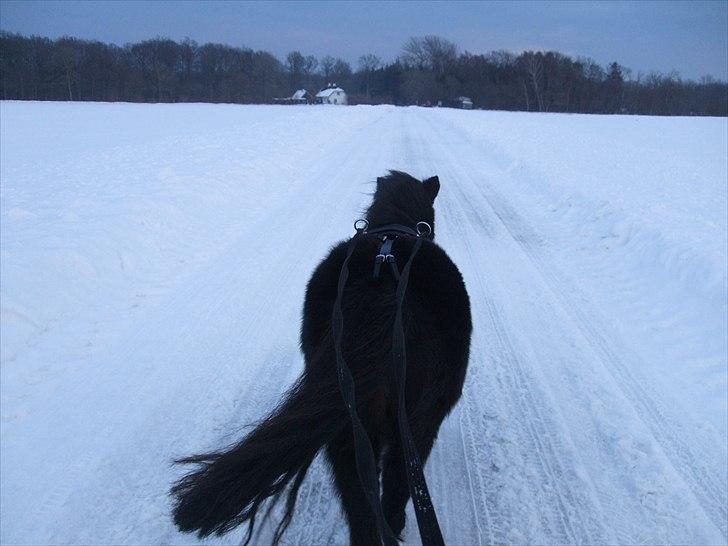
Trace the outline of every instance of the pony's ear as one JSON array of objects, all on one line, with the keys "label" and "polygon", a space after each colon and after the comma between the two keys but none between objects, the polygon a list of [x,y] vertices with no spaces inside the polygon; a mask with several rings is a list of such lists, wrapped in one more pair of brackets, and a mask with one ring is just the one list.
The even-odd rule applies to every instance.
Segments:
[{"label": "pony's ear", "polygon": [[378,190],[380,186],[385,180],[384,177],[377,177],[376,182],[376,186]]},{"label": "pony's ear", "polygon": [[440,182],[438,176],[433,176],[423,181],[423,185],[433,201],[438,194],[440,187]]}]

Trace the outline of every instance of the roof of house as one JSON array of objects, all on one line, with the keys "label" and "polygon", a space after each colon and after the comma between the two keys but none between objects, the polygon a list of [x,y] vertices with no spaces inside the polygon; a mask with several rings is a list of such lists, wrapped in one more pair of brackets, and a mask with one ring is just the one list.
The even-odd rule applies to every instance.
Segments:
[{"label": "roof of house", "polygon": [[316,94],[317,99],[318,98],[326,98],[331,96],[334,92],[339,91],[343,93],[345,92],[339,87],[331,87],[322,90]]},{"label": "roof of house", "polygon": [[304,89],[299,89],[292,95],[291,99],[303,99],[306,97],[307,91]]}]

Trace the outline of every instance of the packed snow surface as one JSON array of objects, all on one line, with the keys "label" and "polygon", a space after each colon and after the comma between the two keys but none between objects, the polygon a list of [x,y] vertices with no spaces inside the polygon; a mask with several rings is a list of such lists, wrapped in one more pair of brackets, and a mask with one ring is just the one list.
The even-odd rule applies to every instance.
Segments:
[{"label": "packed snow surface", "polygon": [[[383,107],[83,104],[2,102],[0,106],[1,365],[0,540],[3,544],[193,544],[197,538],[178,533],[169,519],[168,485],[184,471],[169,464],[173,458],[229,444],[270,408],[303,368],[297,340],[305,282],[333,243],[351,235],[353,222],[368,203],[374,179],[392,167],[420,176],[438,174],[443,187],[436,202],[438,242],[461,268],[471,297],[474,326],[472,353],[463,398],[444,424],[425,472],[448,544],[725,544],[727,540],[726,205],[728,132],[727,119],[558,115]],[[342,544],[348,537],[325,465],[318,460],[307,476],[285,544]],[[410,511],[405,541],[417,544],[417,531]],[[208,543],[239,544],[240,530]],[[255,542],[269,543],[272,526],[266,525]]]}]

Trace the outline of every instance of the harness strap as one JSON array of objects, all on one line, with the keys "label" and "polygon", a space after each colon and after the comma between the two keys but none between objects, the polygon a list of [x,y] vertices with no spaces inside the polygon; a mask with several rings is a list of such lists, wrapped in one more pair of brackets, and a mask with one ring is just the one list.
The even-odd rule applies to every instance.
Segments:
[{"label": "harness strap", "polygon": [[420,536],[423,546],[444,546],[444,541],[425,479],[422,463],[410,429],[406,411],[405,396],[406,372],[406,347],[402,311],[411,265],[422,244],[422,237],[418,237],[407,262],[404,267],[396,289],[396,298],[397,302],[392,343],[393,361],[398,391],[398,422],[402,447],[404,455],[409,489],[415,511]]},{"label": "harness strap", "polygon": [[[435,511],[429,494],[420,457],[409,427],[405,401],[406,367],[406,349],[402,310],[412,262],[422,244],[422,237],[409,227],[407,235],[415,234],[416,238],[412,251],[400,275],[394,259],[388,261],[398,282],[396,290],[396,308],[392,342],[393,361],[398,394],[398,423],[410,495],[412,499],[421,539],[423,546],[445,546]],[[332,315],[332,320],[339,386],[352,423],[357,470],[362,487],[373,511],[381,543],[385,546],[395,546],[399,544],[384,518],[380,495],[377,468],[370,440],[357,414],[353,378],[343,356],[342,346],[343,334],[343,318],[342,305],[343,293],[349,273],[348,264],[358,242],[365,230],[359,228],[350,242],[340,273],[336,298]],[[375,277],[380,270],[375,265]],[[392,231],[390,224],[386,230]],[[366,232],[372,234],[375,230]]]},{"label": "harness strap", "polygon": [[387,224],[376,228],[366,229],[366,233],[370,235],[387,234],[391,234],[408,235],[414,237],[418,237],[418,232],[414,229],[408,226],[400,224]]},{"label": "harness strap", "polygon": [[397,546],[398,542],[388,525],[383,514],[380,495],[380,489],[376,463],[369,437],[356,412],[355,390],[353,378],[344,358],[342,349],[343,333],[343,320],[342,303],[343,293],[349,273],[348,264],[358,241],[362,235],[362,231],[358,231],[350,241],[346,257],[341,268],[338,284],[337,295],[334,305],[332,316],[332,324],[337,365],[337,372],[340,389],[351,420],[354,439],[354,447],[357,470],[362,487],[374,514],[380,539],[385,546]]}]

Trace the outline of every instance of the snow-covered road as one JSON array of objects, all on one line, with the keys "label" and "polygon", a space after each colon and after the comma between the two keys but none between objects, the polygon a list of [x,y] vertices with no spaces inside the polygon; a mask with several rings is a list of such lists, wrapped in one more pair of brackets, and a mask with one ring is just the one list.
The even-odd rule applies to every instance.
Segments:
[{"label": "snow-covered road", "polygon": [[[726,544],[728,480],[726,365],[726,120],[517,114],[389,107],[309,107],[5,103],[1,103],[1,185],[2,406],[0,466],[1,543],[172,544],[199,542],[174,530],[169,517],[168,486],[182,471],[169,465],[172,458],[230,443],[269,408],[302,369],[297,340],[304,284],[332,243],[349,235],[377,176],[394,167],[419,176],[438,174],[443,186],[436,202],[437,241],[460,267],[470,293],[475,327],[470,367],[462,400],[443,426],[426,471],[447,544]],[[345,544],[346,533],[324,464],[317,460],[301,490],[297,512],[284,544]],[[417,531],[410,511],[405,539],[416,544]],[[239,543],[240,532],[207,543]],[[269,544],[271,527],[263,527],[257,541]]]}]

